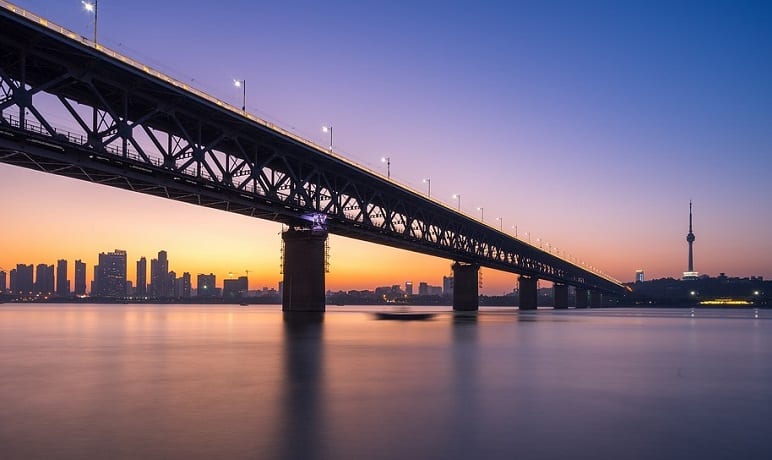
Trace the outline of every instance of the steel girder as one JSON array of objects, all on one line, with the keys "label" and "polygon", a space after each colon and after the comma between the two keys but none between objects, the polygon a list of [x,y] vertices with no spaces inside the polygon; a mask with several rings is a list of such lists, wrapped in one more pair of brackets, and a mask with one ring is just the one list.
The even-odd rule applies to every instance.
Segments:
[{"label": "steel girder", "polygon": [[303,225],[308,214],[326,215],[328,231],[336,234],[552,281],[619,294],[625,292],[622,285],[480,223],[310,143],[259,120],[247,117],[221,102],[191,91],[183,84],[83,42],[0,8],[0,162],[293,225]]}]

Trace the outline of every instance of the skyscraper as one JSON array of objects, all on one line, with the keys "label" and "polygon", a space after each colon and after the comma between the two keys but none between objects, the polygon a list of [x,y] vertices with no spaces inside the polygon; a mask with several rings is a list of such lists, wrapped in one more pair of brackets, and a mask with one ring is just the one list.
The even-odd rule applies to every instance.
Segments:
[{"label": "skyscraper", "polygon": [[7,289],[6,280],[6,273],[7,272],[0,270],[0,293],[4,293]]},{"label": "skyscraper", "polygon": [[127,258],[126,251],[117,249],[111,253],[99,253],[99,264],[95,270],[95,274],[94,291],[92,295],[115,298],[122,298],[126,296],[126,280]]},{"label": "skyscraper", "polygon": [[75,276],[74,291],[75,295],[80,296],[84,296],[86,292],[86,264],[79,260],[75,260]]},{"label": "skyscraper", "polygon": [[29,295],[33,293],[34,287],[33,281],[34,267],[32,264],[27,265],[23,264],[17,264],[15,280],[15,287],[11,289],[17,293]]},{"label": "skyscraper", "polygon": [[54,293],[54,265],[38,264],[36,268],[36,275],[34,285],[34,292],[38,294],[48,295]]},{"label": "skyscraper", "polygon": [[211,273],[209,275],[201,274],[197,274],[197,297],[214,297],[219,296],[216,287],[216,276]]},{"label": "skyscraper", "polygon": [[169,282],[169,265],[167,257],[167,252],[162,250],[158,254],[158,259],[151,259],[151,282],[150,293],[152,297],[158,298],[169,297],[171,293]]},{"label": "skyscraper", "polygon": [[688,271],[684,272],[683,279],[697,279],[698,273],[694,271],[693,258],[693,243],[695,240],[695,236],[693,232],[692,223],[692,203],[690,199],[689,208],[689,231],[686,237],[686,242],[687,240],[689,248],[688,253]]},{"label": "skyscraper", "polygon": [[56,292],[57,296],[62,297],[68,297],[70,294],[70,282],[67,278],[67,273],[68,265],[67,260],[62,259],[57,261],[56,276]]},{"label": "skyscraper", "polygon": [[136,289],[136,297],[143,297],[147,296],[147,262],[145,257],[141,257],[137,262]]}]

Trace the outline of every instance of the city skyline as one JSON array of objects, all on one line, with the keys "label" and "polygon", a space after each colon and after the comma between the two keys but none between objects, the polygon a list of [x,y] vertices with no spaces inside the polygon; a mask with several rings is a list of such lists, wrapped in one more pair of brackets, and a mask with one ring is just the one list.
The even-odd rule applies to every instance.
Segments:
[{"label": "city skyline", "polygon": [[[474,217],[501,228],[535,244],[567,252],[622,281],[631,281],[636,268],[643,268],[649,278],[679,277],[686,267],[683,209],[689,198],[695,201],[694,217],[701,239],[694,246],[694,268],[701,273],[772,277],[772,245],[765,236],[772,224],[772,212],[766,202],[772,191],[768,181],[770,134],[762,121],[771,119],[770,62],[770,32],[762,27],[770,8],[711,3],[696,14],[688,7],[659,5],[633,8],[561,5],[556,7],[486,4],[468,12],[466,29],[452,10],[430,14],[424,3],[410,12],[397,5],[378,5],[373,12],[333,1],[333,25],[322,19],[320,6],[272,5],[260,12],[277,20],[264,30],[252,30],[232,11],[203,11],[196,4],[177,12],[204,25],[209,13],[236,23],[227,30],[208,29],[207,42],[181,27],[173,40],[154,41],[169,26],[159,19],[180,4],[161,5],[157,15],[107,2],[100,5],[100,42],[187,81],[222,99],[241,106],[241,92],[232,87],[233,78],[250,79],[246,109],[326,146],[322,125],[335,125],[335,151],[379,172],[387,166],[391,177],[421,191],[430,177],[433,196],[454,206],[453,193],[463,195],[462,210]],[[0,164],[0,192],[5,197],[4,242],[0,265],[7,268],[23,254],[52,263],[63,254],[70,261],[125,240],[128,253],[153,254],[148,248],[163,247],[183,258],[193,273],[208,263],[218,274],[248,270],[261,279],[280,280],[280,225],[7,166]],[[332,236],[327,289],[367,287],[385,282],[441,278],[453,262]],[[76,4],[28,1],[16,3],[88,37],[91,19]],[[484,269],[482,294],[510,292],[517,276]],[[301,35],[278,30],[295,17],[310,19]],[[275,73],[237,58],[254,50]],[[130,28],[132,15],[146,23],[143,36]],[[214,65],[198,66],[188,44]],[[329,48],[304,40],[316,34],[328,40]],[[555,38],[542,34],[540,25],[559,32]],[[304,76],[299,61],[319,71]],[[585,25],[569,13],[588,13]],[[239,9],[248,12],[252,6],[239,3]],[[371,36],[363,23],[379,32]],[[597,37],[586,35],[594,25]]]},{"label": "city skyline", "polygon": [[[68,259],[57,259],[56,266],[36,261],[31,263],[19,262],[8,267],[0,266],[0,273],[5,277],[0,279],[0,293],[7,291],[13,293],[23,292],[62,297],[89,296],[122,297],[114,292],[114,287],[101,287],[94,275],[88,277],[87,273],[102,273],[116,263],[111,259],[119,256],[125,283],[122,289],[127,296],[153,298],[176,297],[169,294],[174,288],[165,281],[170,274],[176,275],[174,280],[169,279],[169,283],[178,281],[187,276],[189,284],[194,276],[198,279],[193,291],[197,291],[199,284],[222,291],[226,290],[229,282],[249,279],[249,270],[242,273],[229,272],[226,276],[219,276],[211,271],[207,272],[191,272],[187,270],[174,270],[168,258],[168,252],[162,249],[158,252],[157,257],[150,260],[150,270],[148,270],[147,257],[142,255],[133,262],[127,251],[117,248],[111,251],[102,251],[96,256],[97,264],[89,266],[82,258],[76,259],[70,270]],[[438,289],[442,293],[452,292],[452,274],[439,280],[440,286],[432,285],[437,280],[409,280],[399,283],[384,281],[368,288],[373,291],[385,287],[404,286],[406,293],[412,294],[412,284],[417,286],[417,294],[426,296],[430,290],[434,295]],[[19,269],[29,271],[29,287],[13,290],[10,286],[13,270],[17,273],[17,284]],[[253,278],[245,289],[251,291],[280,290],[281,280],[274,286]],[[348,288],[350,289],[325,289],[329,292],[340,292],[357,291],[362,289]],[[84,284],[78,289],[79,282]]]}]

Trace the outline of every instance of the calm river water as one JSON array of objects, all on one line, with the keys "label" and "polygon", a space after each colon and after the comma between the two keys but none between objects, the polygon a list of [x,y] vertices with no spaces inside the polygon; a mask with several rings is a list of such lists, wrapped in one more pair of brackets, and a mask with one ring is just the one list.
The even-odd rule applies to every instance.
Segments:
[{"label": "calm river water", "polygon": [[522,312],[506,309],[487,309],[474,316],[458,316],[444,308],[433,320],[420,322],[378,321],[371,315],[378,307],[330,307],[322,322],[286,320],[278,307],[163,305],[0,305],[0,458],[6,459],[161,459],[577,459],[772,459],[772,311],[762,311],[757,320],[751,310],[698,310],[692,318],[688,310],[584,310]]}]

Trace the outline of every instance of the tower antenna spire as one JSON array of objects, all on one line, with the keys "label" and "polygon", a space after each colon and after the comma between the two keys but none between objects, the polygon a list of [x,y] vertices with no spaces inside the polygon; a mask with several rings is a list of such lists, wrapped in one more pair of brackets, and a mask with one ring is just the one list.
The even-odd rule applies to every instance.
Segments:
[{"label": "tower antenna spire", "polygon": [[686,237],[689,246],[688,257],[688,272],[684,274],[686,278],[696,278],[696,273],[694,273],[693,256],[693,243],[695,240],[695,236],[693,232],[692,219],[692,202],[690,199],[689,208],[689,231]]}]

